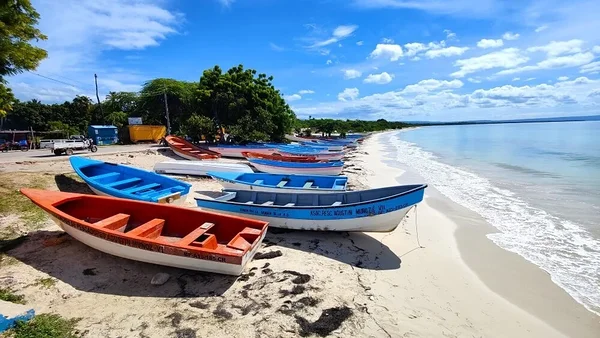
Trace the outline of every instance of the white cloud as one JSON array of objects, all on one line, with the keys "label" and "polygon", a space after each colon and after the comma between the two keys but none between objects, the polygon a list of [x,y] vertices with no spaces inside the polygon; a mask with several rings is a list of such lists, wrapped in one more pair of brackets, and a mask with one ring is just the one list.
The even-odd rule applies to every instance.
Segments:
[{"label": "white cloud", "polygon": [[331,37],[325,40],[318,41],[309,46],[309,48],[314,48],[323,47],[331,44],[336,43],[352,35],[352,33],[359,27],[355,25],[342,25],[335,28],[333,32]]},{"label": "white cloud", "polygon": [[298,94],[303,95],[309,94],[313,94],[316,93],[312,90],[300,90],[298,93]]},{"label": "white cloud", "polygon": [[521,35],[517,33],[507,32],[503,34],[502,38],[505,40],[517,40],[520,36]]},{"label": "white cloud", "polygon": [[362,76],[362,72],[359,71],[355,69],[345,69],[347,70],[343,70],[345,80],[346,79],[351,79],[358,78]]},{"label": "white cloud", "polygon": [[372,51],[370,55],[371,58],[389,58],[390,61],[396,61],[400,59],[403,55],[403,51],[400,45],[394,44],[377,44],[375,50]]},{"label": "white cloud", "polygon": [[439,57],[446,57],[462,55],[465,51],[469,50],[469,48],[467,47],[460,47],[450,46],[452,47],[447,47],[445,48],[428,50],[425,54],[426,57],[431,59]]},{"label": "white cloud", "polygon": [[544,60],[539,62],[535,65],[531,65],[522,67],[504,70],[497,73],[497,75],[502,75],[513,74],[527,71],[531,71],[545,69],[565,68],[581,66],[586,64],[592,61],[595,57],[590,51],[585,53],[579,53],[571,55],[562,56],[556,57],[550,57]]},{"label": "white cloud", "polygon": [[569,77],[565,76],[561,76],[556,79],[559,81],[565,81],[569,79]]},{"label": "white cloud", "polygon": [[285,50],[286,49],[276,44],[271,42],[270,44],[270,48],[275,51],[280,52]]},{"label": "white cloud", "polygon": [[584,65],[580,68],[580,72],[583,73],[589,73],[600,72],[600,61],[596,61],[596,62],[589,63],[585,65]]},{"label": "white cloud", "polygon": [[338,43],[338,47],[341,47],[339,48],[343,47],[342,43]]},{"label": "white cloud", "polygon": [[446,35],[446,39],[449,40],[453,40],[457,38],[455,37],[457,37],[455,33],[454,33],[450,30],[448,29],[446,29],[443,31]]},{"label": "white cloud", "polygon": [[290,102],[300,100],[302,98],[301,95],[297,94],[294,94],[290,95],[284,96],[285,100],[290,101]]},{"label": "white cloud", "polygon": [[453,64],[461,69],[451,74],[454,77],[464,77],[465,75],[485,70],[496,68],[507,68],[505,69],[513,68],[528,61],[529,58],[521,54],[518,48],[508,48],[503,50],[494,52],[480,56],[467,59],[458,60]]},{"label": "white cloud", "polygon": [[472,83],[479,83],[483,82],[479,79],[477,78],[473,78],[471,77],[466,80]]},{"label": "white cloud", "polygon": [[556,56],[564,54],[572,54],[581,52],[584,41],[577,39],[566,41],[553,41],[548,44],[543,46],[539,46],[531,47],[526,50],[529,52],[537,52],[539,51],[547,53],[548,56]]},{"label": "white cloud", "polygon": [[343,101],[354,100],[358,98],[359,94],[359,90],[356,88],[345,88],[344,91],[338,94],[338,99],[339,101]]},{"label": "white cloud", "polygon": [[326,61],[326,65],[329,65],[333,63],[333,61],[329,59]]},{"label": "white cloud", "polygon": [[523,80],[527,82],[535,80],[537,78],[533,77],[529,77],[531,78],[527,78],[526,80]]},{"label": "white cloud", "polygon": [[548,27],[547,25],[544,25],[537,27],[535,30],[536,33],[542,32],[543,31],[549,28]]},{"label": "white cloud", "polygon": [[421,60],[421,58],[417,56],[416,56],[412,58],[411,57],[411,61],[417,61]]},{"label": "white cloud", "polygon": [[592,52],[596,54],[600,54],[600,45],[596,45],[598,46],[594,46],[592,49]]},{"label": "white cloud", "polygon": [[492,48],[496,48],[504,46],[502,45],[504,44],[502,39],[481,39],[477,44],[478,47],[483,49]]},{"label": "white cloud", "polygon": [[514,82],[515,81],[519,81],[520,79],[520,77],[515,77],[511,80]]},{"label": "white cloud", "polygon": [[409,85],[404,88],[401,92],[404,94],[409,93],[425,93],[438,90],[453,89],[461,88],[465,84],[461,81],[456,79],[450,81],[444,80],[430,79],[420,81],[416,84]]},{"label": "white cloud", "polygon": [[355,43],[357,44],[355,45],[361,46],[365,43],[363,41],[359,41]]},{"label": "white cloud", "polygon": [[388,37],[382,39],[382,43],[387,44],[392,44],[394,43],[394,39],[390,38],[386,38]]},{"label": "white cloud", "polygon": [[364,8],[384,8],[407,9],[419,10],[437,14],[447,15],[467,18],[494,17],[497,13],[495,9],[501,8],[501,5],[494,1],[487,1],[459,0],[451,1],[429,0],[410,1],[404,0],[353,0],[353,5]]},{"label": "white cloud", "polygon": [[383,72],[379,74],[371,74],[366,77],[363,81],[364,83],[377,84],[387,84],[391,82],[393,80],[394,76],[393,74],[390,74],[386,72]]}]

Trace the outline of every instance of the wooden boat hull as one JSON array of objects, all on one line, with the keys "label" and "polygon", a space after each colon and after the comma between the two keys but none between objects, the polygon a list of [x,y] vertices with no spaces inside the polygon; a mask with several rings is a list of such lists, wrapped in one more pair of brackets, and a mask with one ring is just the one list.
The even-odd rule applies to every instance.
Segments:
[{"label": "wooden boat hull", "polygon": [[244,157],[247,159],[264,159],[276,161],[290,162],[305,163],[310,163],[323,162],[323,160],[319,160],[314,156],[309,155],[305,156],[293,156],[281,155],[280,153],[270,154],[266,154],[247,152],[243,152]]},{"label": "wooden boat hull", "polygon": [[165,137],[165,140],[169,146],[172,151],[177,155],[188,160],[197,161],[215,159],[219,158],[221,156],[218,152],[214,152],[197,146],[180,137],[170,135]]},{"label": "wooden boat hull", "polygon": [[303,153],[299,151],[300,152],[286,151],[281,150],[277,152],[282,155],[289,156],[314,156],[317,160],[321,160],[338,161],[343,159],[344,155],[345,154],[341,152],[337,153]]},{"label": "wooden boat hull", "polygon": [[231,163],[227,163],[215,161],[194,162],[186,161],[164,161],[156,164],[155,163],[154,170],[158,173],[182,175],[201,176],[209,176],[208,172],[212,171],[227,172],[250,173],[254,172],[251,167],[245,164]]},{"label": "wooden boat hull", "polygon": [[205,271],[224,274],[239,275],[258,249],[266,233],[268,223],[250,219],[228,216],[221,213],[211,213],[193,209],[99,196],[32,189],[21,189],[22,193],[50,215],[53,220],[66,232],[79,241],[91,247],[115,256],[150,263],[201,271]]},{"label": "wooden boat hull", "polygon": [[[286,175],[260,174],[250,174],[252,178],[248,181],[243,181],[245,174],[209,172],[209,174],[223,186],[223,190],[234,190],[272,192],[277,193],[281,192],[302,194],[309,193],[339,193],[346,190],[347,178],[342,176],[332,176],[328,177],[324,176]],[[279,186],[284,179],[286,184]]]},{"label": "wooden boat hull", "polygon": [[[230,275],[240,275],[249,261],[250,262],[261,245],[256,245],[253,249],[244,255],[240,264],[232,264],[209,260],[201,260],[194,258],[179,256],[168,255],[157,252],[150,251],[115,243],[107,240],[100,239],[80,230],[51,215],[51,219],[68,234],[80,242],[99,251],[115,256],[127,259],[154,264],[191,270],[209,272]],[[262,242],[266,234],[266,230],[261,236],[259,241]]]},{"label": "wooden boat hull", "polygon": [[314,175],[322,175],[333,176],[340,175],[344,166],[336,166],[316,168],[304,168],[298,167],[294,168],[288,167],[282,167],[267,165],[252,161],[251,163],[258,171],[266,173],[277,174],[291,174]]},{"label": "wooden boat hull", "polygon": [[220,153],[222,157],[237,158],[244,159],[245,157],[241,152],[252,152],[257,153],[264,154],[268,155],[276,152],[276,148],[264,147],[226,147],[212,146],[208,146],[208,149]]},{"label": "wooden boat hull", "polygon": [[151,172],[128,166],[73,156],[69,160],[74,170],[81,178],[96,194],[106,196],[158,203],[182,203],[187,198],[191,185],[185,182],[180,181]]},{"label": "wooden boat hull", "polygon": [[[240,191],[236,190],[226,191],[226,195],[216,199],[208,199],[196,198],[198,206],[205,210],[209,210],[267,221],[271,227],[301,230],[385,232],[393,231],[403,219],[411,207],[422,201],[426,185],[411,185],[333,194],[280,194]],[[336,201],[352,195],[358,202],[354,203],[322,205],[318,203]],[[390,192],[390,196],[363,201],[361,196],[365,196]],[[238,199],[237,194],[243,197]],[[248,201],[248,196],[253,196]]]}]

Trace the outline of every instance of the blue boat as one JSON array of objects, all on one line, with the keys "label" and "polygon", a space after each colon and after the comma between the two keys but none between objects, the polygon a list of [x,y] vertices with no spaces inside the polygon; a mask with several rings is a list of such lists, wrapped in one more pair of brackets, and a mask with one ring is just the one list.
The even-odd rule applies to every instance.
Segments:
[{"label": "blue boat", "polygon": [[150,202],[179,204],[183,203],[191,187],[190,184],[174,179],[151,172],[140,169],[118,164],[94,160],[82,157],[72,156],[69,161],[75,171],[96,194],[121,198]]},{"label": "blue boat", "polygon": [[208,199],[196,198],[197,205],[202,209],[244,217],[249,217],[269,222],[269,226],[273,227],[303,230],[384,232],[393,231],[403,219],[411,207],[422,201],[427,184],[405,185],[358,191],[334,193],[314,193],[306,194],[262,192],[238,190],[226,190],[225,195],[214,199]]},{"label": "blue boat", "polygon": [[248,160],[251,165],[261,172],[273,174],[295,174],[318,175],[326,175],[333,176],[341,174],[343,167],[343,161],[317,162],[311,162],[307,163],[299,162],[289,162],[260,159],[254,159],[250,158]]},{"label": "blue boat", "polygon": [[304,193],[337,193],[345,191],[348,179],[344,176],[320,176],[272,174],[256,173],[213,172],[208,172],[207,174],[220,182],[225,190],[243,190],[273,192]]}]

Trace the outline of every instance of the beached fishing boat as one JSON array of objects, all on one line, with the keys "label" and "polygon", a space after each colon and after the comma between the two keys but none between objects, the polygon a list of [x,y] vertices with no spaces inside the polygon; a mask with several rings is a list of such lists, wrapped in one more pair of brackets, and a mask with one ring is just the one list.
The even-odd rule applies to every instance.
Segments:
[{"label": "beached fishing boat", "polygon": [[388,187],[368,190],[334,193],[317,193],[307,194],[263,192],[239,190],[226,190],[225,195],[214,199],[208,199],[196,198],[197,203],[202,209],[258,219],[268,222],[271,227],[305,230],[385,232],[393,231],[398,225],[412,206],[422,201],[426,184]]},{"label": "beached fishing boat", "polygon": [[256,153],[271,154],[276,152],[276,147],[271,145],[261,144],[235,145],[219,144],[217,145],[208,145],[207,148],[212,151],[220,153],[222,157],[239,158],[245,158],[241,152],[251,152]]},{"label": "beached fishing boat", "polygon": [[336,152],[339,152],[344,150],[345,145],[341,144],[337,144],[327,143],[322,141],[316,140],[306,140],[308,141],[304,141],[300,142],[301,145],[308,146],[317,145],[315,146],[328,147],[326,148],[330,151]]},{"label": "beached fishing boat", "polygon": [[174,160],[170,161],[165,161],[155,164],[154,169],[155,173],[198,176],[209,176],[207,173],[211,171],[223,172],[246,173],[252,173],[254,172],[251,167],[245,164],[221,162],[217,161],[189,162],[191,161],[177,161]]},{"label": "beached fishing boat", "polygon": [[347,180],[345,176],[294,175],[251,173],[235,173],[209,172],[208,174],[219,182],[223,186],[224,190],[242,190],[272,192],[305,193],[338,193],[346,190]]},{"label": "beached fishing boat", "polygon": [[317,175],[327,175],[332,176],[341,174],[343,167],[343,161],[325,162],[305,163],[291,162],[275,161],[259,159],[248,159],[249,163],[261,172],[275,174],[294,174]]},{"label": "beached fishing boat", "polygon": [[218,159],[221,155],[217,152],[212,151],[204,148],[199,147],[189,142],[182,138],[173,135],[165,136],[165,140],[169,146],[172,151],[177,155],[188,160],[196,161],[200,160],[213,159]]},{"label": "beached fishing boat", "polygon": [[246,159],[262,159],[276,161],[292,162],[307,163],[324,162],[328,162],[328,160],[319,160],[314,156],[287,156],[276,153],[270,155],[266,154],[247,152],[242,153]]},{"label": "beached fishing boat", "polygon": [[282,147],[277,147],[277,153],[286,156],[310,156],[314,157],[319,160],[323,160],[336,161],[342,160],[345,154],[344,152],[322,152],[317,150],[303,149],[286,148]]},{"label": "beached fishing boat", "polygon": [[54,221],[66,232],[78,241],[102,252],[128,259],[167,266],[232,275],[239,275],[258,249],[266,233],[268,222],[202,211],[198,209],[186,208],[99,196],[32,189],[21,189],[21,192],[49,214]]},{"label": "beached fishing boat", "polygon": [[71,156],[70,162],[74,170],[83,180],[96,194],[143,201],[149,202],[182,204],[187,196],[191,187],[188,183],[140,169],[123,165],[95,160],[83,157]]}]

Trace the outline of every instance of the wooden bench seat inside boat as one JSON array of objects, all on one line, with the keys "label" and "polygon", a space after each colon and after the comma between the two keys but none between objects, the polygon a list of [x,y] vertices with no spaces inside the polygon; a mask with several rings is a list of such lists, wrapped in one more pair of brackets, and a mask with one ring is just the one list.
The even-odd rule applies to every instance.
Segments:
[{"label": "wooden bench seat inside boat", "polygon": [[134,177],[128,179],[117,181],[106,184],[107,187],[112,187],[112,188],[126,184],[139,182],[143,179],[135,177]]},{"label": "wooden bench seat inside boat", "polygon": [[114,172],[111,172],[107,173],[94,176],[91,176],[90,179],[96,180],[105,179],[103,178],[117,177],[121,174],[120,173]]},{"label": "wooden bench seat inside boat", "polygon": [[152,189],[159,187],[160,187],[160,184],[156,183],[152,183],[145,185],[131,188],[125,189],[122,191],[125,193],[133,193],[140,192],[145,190]]},{"label": "wooden bench seat inside boat", "polygon": [[313,186],[313,181],[309,181],[307,182],[303,185],[304,190],[305,189],[311,188],[312,184]]},{"label": "wooden bench seat inside boat", "polygon": [[157,218],[142,224],[135,228],[127,232],[128,235],[148,238],[155,239],[161,234],[166,220]]},{"label": "wooden bench seat inside boat", "polygon": [[284,180],[280,181],[277,185],[277,187],[279,187],[280,188],[285,186],[288,182],[288,180]]},{"label": "wooden bench seat inside boat", "polygon": [[254,184],[258,185],[262,185],[264,182],[264,180],[262,180],[258,179],[260,180],[256,180],[255,179]]},{"label": "wooden bench seat inside boat", "polygon": [[120,213],[93,223],[93,225],[97,227],[104,228],[112,230],[118,230],[125,227],[129,221],[131,215]]},{"label": "wooden bench seat inside boat", "polygon": [[215,225],[215,224],[206,222],[194,230],[177,242],[177,244],[183,246],[187,246],[191,244],[193,242],[198,242],[197,239],[198,239],[203,235],[211,228]]},{"label": "wooden bench seat inside boat", "polygon": [[229,248],[235,249],[243,251],[249,249],[258,237],[260,236],[261,232],[259,229],[255,229],[246,227],[231,240],[227,245],[228,249]]},{"label": "wooden bench seat inside boat", "polygon": [[333,203],[332,206],[338,206],[342,204],[342,202],[341,201],[337,201]]},{"label": "wooden bench seat inside boat", "polygon": [[182,147],[181,150],[185,151],[189,151],[193,149],[190,147]]}]

